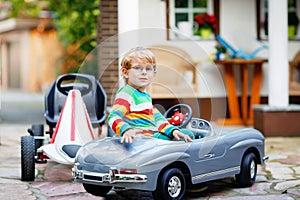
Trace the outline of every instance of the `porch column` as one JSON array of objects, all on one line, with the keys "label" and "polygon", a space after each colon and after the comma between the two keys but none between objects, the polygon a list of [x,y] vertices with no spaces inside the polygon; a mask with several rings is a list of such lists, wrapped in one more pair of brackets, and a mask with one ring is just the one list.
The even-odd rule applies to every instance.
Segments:
[{"label": "porch column", "polygon": [[269,105],[259,105],[254,108],[254,128],[258,129],[266,136],[300,136],[300,128],[299,124],[300,112],[300,105],[289,105],[289,83],[288,55],[287,16],[287,0],[269,0],[269,47]]},{"label": "porch column", "polygon": [[[119,38],[118,36],[119,42],[119,64],[121,60],[121,58],[127,51],[136,46],[138,46],[139,38],[138,32],[139,22],[139,0],[118,0],[118,22]],[[121,86],[123,85],[123,81],[119,75],[119,85]],[[119,66],[120,68],[120,63]]]},{"label": "porch column", "polygon": [[269,32],[269,85],[269,106],[278,107],[287,107],[289,103],[289,90],[288,83],[289,85],[288,60],[288,52],[287,19],[287,0],[280,0],[278,1],[272,0],[269,1],[269,22],[268,26]]}]

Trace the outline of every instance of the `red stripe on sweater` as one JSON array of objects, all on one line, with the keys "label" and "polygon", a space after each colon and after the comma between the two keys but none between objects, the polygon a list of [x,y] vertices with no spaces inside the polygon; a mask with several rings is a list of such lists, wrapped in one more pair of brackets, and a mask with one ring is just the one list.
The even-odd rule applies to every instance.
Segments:
[{"label": "red stripe on sweater", "polygon": [[159,132],[162,132],[160,131],[168,125],[168,124],[169,123],[164,123],[160,125],[158,129]]},{"label": "red stripe on sweater", "polygon": [[144,109],[146,110],[136,111],[133,113],[139,114],[143,114],[152,115],[153,111],[152,113],[152,109]]},{"label": "red stripe on sweater", "polygon": [[119,123],[119,122],[123,121],[120,119],[118,119],[114,121],[111,128],[112,128],[112,129],[116,134],[116,127]]},{"label": "red stripe on sweater", "polygon": [[126,108],[129,112],[130,108],[130,103],[126,100],[121,98],[117,98],[114,103],[114,105],[119,104],[117,105],[121,105],[125,107],[126,107]]}]

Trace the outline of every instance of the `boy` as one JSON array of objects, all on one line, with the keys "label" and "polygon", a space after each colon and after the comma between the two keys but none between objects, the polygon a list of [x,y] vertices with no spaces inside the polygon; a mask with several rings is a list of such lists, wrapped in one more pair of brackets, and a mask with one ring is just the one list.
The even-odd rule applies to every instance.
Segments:
[{"label": "boy", "polygon": [[108,118],[108,124],[117,135],[121,136],[121,143],[132,143],[132,140],[136,138],[136,134],[142,134],[147,136],[169,140],[175,139],[179,141],[181,137],[187,142],[191,142],[192,140],[189,136],[183,133],[175,126],[169,124],[165,117],[153,106],[151,96],[145,91],[147,86],[151,83],[156,73],[156,62],[153,53],[147,49],[142,47],[138,47],[130,50],[124,57],[121,62],[121,70],[122,76],[126,85],[119,89],[116,96],[112,110]]}]

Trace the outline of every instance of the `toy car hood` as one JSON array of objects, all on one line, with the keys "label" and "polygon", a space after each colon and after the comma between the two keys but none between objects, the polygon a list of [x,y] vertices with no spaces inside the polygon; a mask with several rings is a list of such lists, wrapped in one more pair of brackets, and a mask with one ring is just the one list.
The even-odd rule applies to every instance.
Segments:
[{"label": "toy car hood", "polygon": [[[143,165],[144,161],[149,163],[149,157],[153,156],[158,152],[165,151],[165,155],[168,155],[170,160],[174,160],[174,156],[179,157],[183,156],[185,151],[191,143],[186,143],[183,141],[169,141],[153,138],[148,137],[141,135],[137,135],[136,141],[135,139],[132,144],[120,144],[120,137],[107,138],[99,140],[95,140],[84,145],[79,151],[77,155],[77,159],[79,159],[85,163],[93,163],[95,164],[104,163],[108,166],[112,166],[120,164],[129,160],[132,163],[137,163],[137,165]],[[165,148],[170,145],[174,148]],[[155,162],[154,160],[151,161]]]}]

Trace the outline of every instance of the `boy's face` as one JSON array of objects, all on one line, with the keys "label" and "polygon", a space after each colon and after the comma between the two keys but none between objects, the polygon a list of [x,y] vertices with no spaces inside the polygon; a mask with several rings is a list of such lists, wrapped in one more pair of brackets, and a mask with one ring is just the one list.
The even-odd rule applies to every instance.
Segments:
[{"label": "boy's face", "polygon": [[145,59],[136,59],[134,60],[133,60],[131,69],[125,70],[127,69],[123,69],[122,71],[123,75],[127,80],[127,84],[141,91],[144,91],[146,88],[152,81],[156,73],[154,70],[153,65],[148,61]]}]

